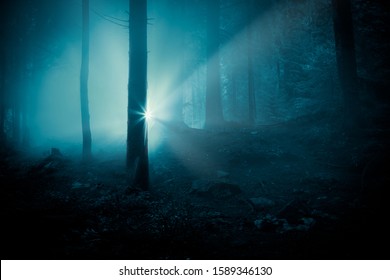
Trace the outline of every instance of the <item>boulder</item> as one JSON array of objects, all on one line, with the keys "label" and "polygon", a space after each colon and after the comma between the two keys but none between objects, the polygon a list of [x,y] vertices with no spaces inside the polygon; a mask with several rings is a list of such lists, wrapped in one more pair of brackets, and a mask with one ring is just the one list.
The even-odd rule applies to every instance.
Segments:
[{"label": "boulder", "polygon": [[267,198],[261,197],[256,197],[254,198],[250,198],[249,201],[251,205],[252,205],[255,210],[263,210],[267,208],[273,207],[275,204],[275,202]]},{"label": "boulder", "polygon": [[227,183],[223,182],[200,179],[201,180],[196,180],[192,182],[191,191],[191,193],[212,198],[226,198],[241,194],[241,190],[239,186],[235,184]]}]

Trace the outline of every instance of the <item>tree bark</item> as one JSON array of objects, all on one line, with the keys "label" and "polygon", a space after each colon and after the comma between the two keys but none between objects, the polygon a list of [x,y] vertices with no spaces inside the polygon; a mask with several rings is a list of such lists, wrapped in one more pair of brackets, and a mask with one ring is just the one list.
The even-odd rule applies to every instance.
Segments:
[{"label": "tree bark", "polygon": [[129,6],[130,10],[129,17],[129,44],[130,48],[129,57],[129,73],[128,96],[128,116],[127,139],[127,166],[129,173],[130,184],[134,187],[147,189],[149,184],[149,172],[147,122],[144,114],[147,107],[147,0],[129,0]]},{"label": "tree bark", "polygon": [[206,88],[206,105],[205,129],[212,129],[222,124],[223,122],[223,117],[221,97],[220,72],[219,45],[219,29],[220,7],[219,0],[209,0],[207,10],[207,55],[208,61],[207,65]]},{"label": "tree bark", "polygon": [[90,125],[89,103],[88,98],[88,87],[89,65],[89,0],[83,0],[82,3],[82,57],[80,79],[80,97],[81,111],[82,129],[83,145],[82,152],[84,161],[89,161],[91,158],[92,152],[91,154],[92,141]]}]

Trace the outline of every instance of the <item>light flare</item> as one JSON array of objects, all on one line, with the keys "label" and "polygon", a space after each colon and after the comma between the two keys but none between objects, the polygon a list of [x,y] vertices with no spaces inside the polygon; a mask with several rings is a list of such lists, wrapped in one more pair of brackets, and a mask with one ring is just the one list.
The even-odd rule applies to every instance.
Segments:
[{"label": "light flare", "polygon": [[151,110],[147,109],[143,114],[143,116],[146,120],[148,122],[152,120],[153,118],[153,114]]}]

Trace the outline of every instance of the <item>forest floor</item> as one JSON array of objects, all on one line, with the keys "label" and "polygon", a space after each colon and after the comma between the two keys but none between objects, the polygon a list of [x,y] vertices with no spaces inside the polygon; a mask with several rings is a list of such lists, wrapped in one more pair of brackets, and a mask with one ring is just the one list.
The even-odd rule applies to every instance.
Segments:
[{"label": "forest floor", "polygon": [[319,116],[312,116],[269,126],[246,127],[230,126],[216,132],[167,126],[162,145],[150,157],[151,187],[146,191],[128,188],[122,154],[98,158],[88,165],[82,165],[79,160],[56,151],[45,156],[35,157],[9,152],[1,159],[1,259],[379,259],[388,258],[388,222],[390,175],[390,158],[387,147],[388,131],[372,130],[347,135]]}]

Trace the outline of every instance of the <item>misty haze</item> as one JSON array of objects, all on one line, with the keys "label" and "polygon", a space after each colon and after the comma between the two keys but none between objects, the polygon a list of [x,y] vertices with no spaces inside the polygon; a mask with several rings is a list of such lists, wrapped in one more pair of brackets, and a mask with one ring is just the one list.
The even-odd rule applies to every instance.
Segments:
[{"label": "misty haze", "polygon": [[1,259],[382,259],[389,255],[382,249],[389,245],[387,224],[389,207],[390,169],[390,97],[389,4],[385,1],[353,0],[127,0],[18,0],[0,5],[0,173],[2,236]]}]

